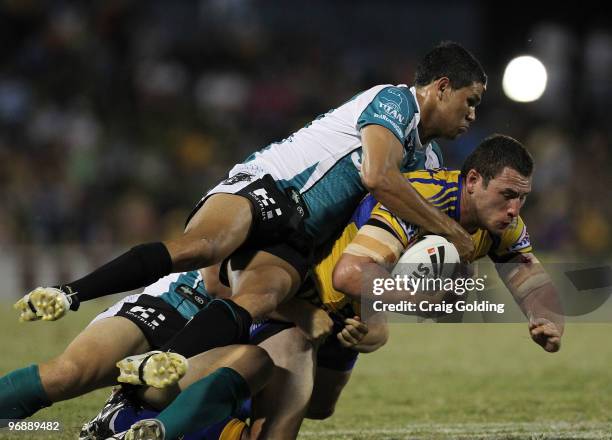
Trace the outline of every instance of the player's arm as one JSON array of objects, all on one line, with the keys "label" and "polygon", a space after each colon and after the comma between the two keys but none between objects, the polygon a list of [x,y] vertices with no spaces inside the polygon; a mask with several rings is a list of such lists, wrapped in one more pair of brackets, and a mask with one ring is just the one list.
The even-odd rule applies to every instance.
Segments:
[{"label": "player's arm", "polygon": [[403,148],[401,144],[391,131],[380,125],[371,124],[364,127],[361,131],[363,154],[361,174],[363,184],[378,201],[399,217],[432,233],[445,236],[456,246],[462,260],[467,261],[473,252],[474,246],[470,236],[457,222],[445,215],[422,197],[405,178],[400,171],[400,165],[403,158]]},{"label": "player's arm", "polygon": [[361,321],[360,317],[348,318],[345,321],[345,327],[336,335],[341,345],[345,347],[350,348],[361,353],[370,353],[375,351],[385,345],[388,339],[388,329],[386,315],[382,313],[378,313],[369,318],[367,323]]},{"label": "player's arm", "polygon": [[[375,280],[383,280],[391,277],[390,271],[396,264],[405,248],[405,245],[399,237],[392,232],[393,228],[385,218],[373,214],[371,219],[375,220],[379,226],[374,225],[370,222],[361,227],[355,237],[344,250],[333,271],[332,277],[333,287],[354,300],[372,299],[372,288],[375,284]],[[432,302],[440,302],[446,294],[431,294],[426,295],[418,292],[411,294],[405,291],[386,290],[375,298],[386,303],[396,303],[402,301],[407,301],[417,304],[425,300]]]},{"label": "player's arm", "polygon": [[[360,301],[365,290],[374,285],[374,279],[382,279],[390,277],[390,271],[395,265],[404,249],[404,243],[390,230],[368,223],[360,228],[357,234],[344,250],[340,258],[335,265],[332,276],[333,287],[354,300]],[[388,222],[381,217],[373,216],[371,218],[379,221],[381,225],[391,228]]]},{"label": "player's arm", "polygon": [[497,263],[496,268],[500,277],[511,293],[523,312],[529,318],[529,328],[532,339],[550,353],[560,350],[560,344],[564,329],[564,320],[563,309],[557,291],[551,279],[533,253],[521,253],[504,263]]}]

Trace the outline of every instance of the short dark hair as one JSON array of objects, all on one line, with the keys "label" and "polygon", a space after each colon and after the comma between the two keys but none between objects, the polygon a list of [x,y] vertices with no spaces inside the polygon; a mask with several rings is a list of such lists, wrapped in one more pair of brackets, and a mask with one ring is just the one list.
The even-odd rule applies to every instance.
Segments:
[{"label": "short dark hair", "polygon": [[465,177],[470,170],[474,169],[483,177],[485,186],[493,179],[501,173],[506,166],[515,170],[524,177],[530,177],[533,171],[534,165],[532,156],[520,142],[509,136],[498,134],[494,134],[483,141],[465,160],[460,173]]},{"label": "short dark hair", "polygon": [[424,56],[416,69],[415,86],[424,86],[442,77],[448,77],[452,88],[459,89],[470,85],[473,83],[481,83],[486,86],[487,77],[479,61],[466,49],[459,44],[451,41],[443,41]]}]

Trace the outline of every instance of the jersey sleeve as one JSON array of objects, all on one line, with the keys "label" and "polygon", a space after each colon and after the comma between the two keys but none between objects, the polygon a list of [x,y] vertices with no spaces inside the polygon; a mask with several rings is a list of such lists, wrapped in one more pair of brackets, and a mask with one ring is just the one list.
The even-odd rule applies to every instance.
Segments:
[{"label": "jersey sleeve", "polygon": [[495,263],[502,263],[508,261],[518,254],[525,253],[529,253],[533,251],[529,235],[526,226],[521,217],[517,217],[515,221],[505,230],[501,238],[496,245],[493,246],[489,252],[489,256]]},{"label": "jersey sleeve", "polygon": [[[405,222],[389,211],[386,207],[379,203],[377,203],[373,209],[368,223],[382,228],[393,234],[401,243],[404,249],[417,238],[419,231],[417,226]],[[383,218],[385,222],[378,220]]]},{"label": "jersey sleeve", "polygon": [[365,108],[361,113],[357,120],[357,129],[360,130],[365,126],[372,124],[380,125],[390,130],[398,139],[403,144],[409,132],[409,128],[415,114],[416,108],[411,92],[407,87],[395,87],[391,86],[383,88]]}]

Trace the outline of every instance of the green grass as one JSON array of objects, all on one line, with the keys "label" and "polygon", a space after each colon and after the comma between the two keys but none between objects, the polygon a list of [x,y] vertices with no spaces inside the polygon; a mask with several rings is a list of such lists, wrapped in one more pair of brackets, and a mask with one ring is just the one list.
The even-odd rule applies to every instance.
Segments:
[{"label": "green grass", "polygon": [[[561,352],[549,355],[530,341],[524,324],[393,324],[390,343],[377,353],[362,356],[333,417],[326,421],[305,421],[300,439],[445,439],[449,438],[540,439],[574,438],[593,439],[612,438],[612,325],[568,324]],[[55,323],[17,324],[15,313],[5,304],[1,304],[0,323],[4,352],[0,359],[0,374],[33,362],[41,361],[59,353],[102,306],[98,304],[84,304],[81,311]],[[35,438],[74,439],[82,423],[96,413],[108,394],[106,389],[84,397],[55,405],[39,413],[35,420],[60,420],[63,425],[62,433],[48,436],[36,434]],[[10,434],[0,431],[0,438],[29,439],[33,434]]]}]

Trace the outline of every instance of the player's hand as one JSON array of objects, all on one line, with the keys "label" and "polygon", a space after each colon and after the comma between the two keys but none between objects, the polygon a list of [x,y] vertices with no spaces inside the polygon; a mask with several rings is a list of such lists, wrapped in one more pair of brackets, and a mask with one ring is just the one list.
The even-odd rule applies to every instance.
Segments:
[{"label": "player's hand", "polygon": [[532,340],[542,347],[546,351],[551,353],[556,352],[560,349],[561,341],[561,333],[556,324],[544,318],[536,318],[529,321],[529,329]]},{"label": "player's hand", "polygon": [[359,344],[368,333],[369,330],[367,325],[357,316],[353,318],[348,318],[344,320],[345,325],[343,329],[336,335],[341,345],[347,348],[351,348]]},{"label": "player's hand", "polygon": [[330,335],[333,329],[333,322],[330,316],[325,310],[318,308],[313,308],[312,313],[310,313],[308,319],[296,323],[298,327],[309,341],[314,342],[320,342]]},{"label": "player's hand", "polygon": [[474,248],[474,243],[471,237],[462,227],[459,226],[453,230],[453,232],[446,237],[457,249],[460,258],[463,263],[469,263],[472,261],[475,247]]},{"label": "player's hand", "polygon": [[14,304],[14,308],[20,313],[19,319],[21,322],[38,320],[53,321],[59,319],[64,316],[67,311],[70,307],[71,302],[66,293],[59,289],[50,287],[38,287],[24,296]]}]

